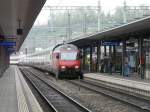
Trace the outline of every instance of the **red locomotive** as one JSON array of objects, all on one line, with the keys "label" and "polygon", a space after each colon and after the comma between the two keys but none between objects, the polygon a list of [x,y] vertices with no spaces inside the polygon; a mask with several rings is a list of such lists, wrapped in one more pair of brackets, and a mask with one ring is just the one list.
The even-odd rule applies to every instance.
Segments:
[{"label": "red locomotive", "polygon": [[55,74],[56,74],[56,78],[67,77],[73,78],[74,77],[78,77],[83,78],[83,76],[81,72],[81,64],[80,59],[81,57],[79,49],[74,45],[70,44],[64,44],[60,45],[57,45],[52,51],[52,69]]},{"label": "red locomotive", "polygon": [[81,70],[81,64],[80,57],[81,59],[80,51],[75,45],[69,44],[60,44],[56,46],[53,49],[49,48],[35,53],[29,54],[26,56],[22,58],[21,58],[19,63],[25,65],[31,66],[36,68],[50,72],[53,72],[55,74],[56,78],[64,78],[62,77],[69,78],[79,78],[77,77],[83,78],[83,76]]}]

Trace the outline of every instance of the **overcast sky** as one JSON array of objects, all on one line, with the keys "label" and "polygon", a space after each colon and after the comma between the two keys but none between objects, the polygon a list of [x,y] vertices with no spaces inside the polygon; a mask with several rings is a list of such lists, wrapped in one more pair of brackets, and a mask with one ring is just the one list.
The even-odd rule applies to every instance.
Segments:
[{"label": "overcast sky", "polygon": [[[44,4],[47,6],[47,5],[52,6],[97,6],[98,2],[98,0],[46,0],[48,1]],[[101,2],[102,10],[104,10],[106,12],[115,10],[115,7],[120,6],[122,6],[124,1],[125,0],[100,0]],[[46,24],[48,19],[49,13],[48,11],[44,11],[40,13],[35,24]],[[149,5],[150,5],[150,0],[126,0],[128,6],[137,6],[142,4]]]},{"label": "overcast sky", "polygon": [[[45,5],[58,6],[71,6],[69,5],[82,6],[93,5],[97,6],[97,4],[99,0],[48,0],[47,1]],[[106,8],[113,8],[119,5],[122,5],[124,1],[125,0],[100,0],[101,1],[101,5]],[[127,4],[129,5],[133,5],[146,4],[150,4],[150,0],[126,0]]]}]

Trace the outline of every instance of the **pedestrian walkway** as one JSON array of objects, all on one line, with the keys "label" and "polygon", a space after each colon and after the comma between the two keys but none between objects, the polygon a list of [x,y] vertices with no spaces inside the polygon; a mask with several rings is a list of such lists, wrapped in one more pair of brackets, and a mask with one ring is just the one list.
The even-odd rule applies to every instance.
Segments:
[{"label": "pedestrian walkway", "polygon": [[142,95],[150,97],[150,80],[141,80],[134,77],[135,76],[129,77],[124,77],[116,74],[116,75],[114,74],[110,75],[103,73],[85,73],[84,76],[86,78],[88,78],[96,80],[98,82],[103,82],[108,85],[114,87],[128,91],[132,92],[130,91],[132,91]]},{"label": "pedestrian walkway", "polygon": [[18,66],[10,66],[5,72],[1,78],[0,79],[0,112],[42,112],[42,110],[40,106],[36,100],[34,96],[29,88],[22,75],[17,67]]},{"label": "pedestrian walkway", "polygon": [[15,80],[15,76],[14,71],[11,67],[9,68],[8,68],[4,74],[0,79],[0,112],[18,112],[17,96],[16,87]]},{"label": "pedestrian walkway", "polygon": [[106,73],[92,72],[94,73],[90,72],[84,71],[84,74],[91,74],[89,73],[96,74],[110,77],[114,78],[112,77],[117,78],[123,78],[124,79],[133,80],[141,82],[146,82],[150,83],[150,80],[144,79],[140,79],[142,78],[138,75],[140,74],[134,73],[130,74],[127,78],[127,76],[123,76],[123,75],[119,73],[115,73],[109,74],[111,73]]}]

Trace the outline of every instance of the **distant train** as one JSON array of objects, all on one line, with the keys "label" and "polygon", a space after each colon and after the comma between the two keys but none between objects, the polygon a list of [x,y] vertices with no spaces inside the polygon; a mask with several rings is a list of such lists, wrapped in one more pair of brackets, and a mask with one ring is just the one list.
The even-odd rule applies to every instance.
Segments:
[{"label": "distant train", "polygon": [[43,70],[49,71],[54,73],[56,78],[79,78],[77,77],[83,78],[83,75],[81,71],[81,56],[80,51],[75,45],[71,44],[60,44],[51,49],[47,49],[43,51],[28,55],[23,58],[21,58],[19,63],[25,65],[27,65],[42,69]]}]

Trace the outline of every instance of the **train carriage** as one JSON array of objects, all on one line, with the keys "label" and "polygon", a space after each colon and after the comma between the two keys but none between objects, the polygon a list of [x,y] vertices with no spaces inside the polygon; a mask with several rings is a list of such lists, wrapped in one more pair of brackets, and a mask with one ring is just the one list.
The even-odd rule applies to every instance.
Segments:
[{"label": "train carriage", "polygon": [[81,65],[80,58],[81,58],[79,49],[74,45],[70,44],[60,44],[51,49],[46,49],[36,53],[30,54],[26,56],[22,59],[21,59],[20,63],[24,65],[28,65],[34,67],[44,70],[52,72],[55,74],[56,78],[75,78],[79,78],[77,77],[83,78],[83,75],[81,71]]}]

